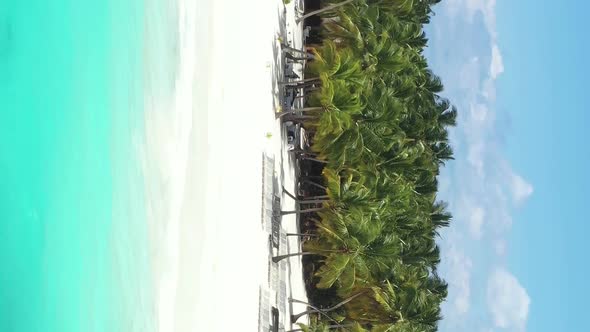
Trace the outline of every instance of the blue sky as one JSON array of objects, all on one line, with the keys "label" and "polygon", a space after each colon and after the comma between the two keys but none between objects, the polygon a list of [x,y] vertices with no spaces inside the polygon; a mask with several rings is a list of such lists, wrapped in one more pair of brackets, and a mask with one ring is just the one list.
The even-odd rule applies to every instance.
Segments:
[{"label": "blue sky", "polygon": [[444,307],[445,319],[440,327],[443,332],[480,331],[584,331],[585,300],[590,292],[584,281],[590,268],[586,267],[585,237],[589,228],[585,211],[589,192],[590,149],[584,143],[590,121],[585,101],[589,58],[588,40],[584,27],[590,3],[573,0],[566,0],[548,6],[533,0],[444,0],[435,9],[436,15],[428,29],[430,42],[427,54],[436,73],[442,77],[446,88],[445,94],[460,108],[460,119],[451,136],[456,150],[456,160],[445,169],[441,179],[441,197],[449,202],[455,217],[454,225],[444,232],[441,242],[444,257],[441,269],[450,286],[450,296]]}]

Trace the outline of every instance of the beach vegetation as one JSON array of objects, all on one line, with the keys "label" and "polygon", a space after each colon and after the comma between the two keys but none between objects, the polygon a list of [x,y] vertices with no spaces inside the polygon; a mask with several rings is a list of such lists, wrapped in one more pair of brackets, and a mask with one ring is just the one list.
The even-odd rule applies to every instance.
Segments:
[{"label": "beach vegetation", "polygon": [[[302,331],[371,331],[388,332],[417,331],[426,332],[435,331],[442,316],[440,307],[447,295],[447,283],[437,274],[441,256],[437,241],[441,229],[448,226],[452,218],[445,203],[438,199],[438,178],[441,168],[454,157],[447,130],[456,124],[458,112],[451,102],[439,94],[444,90],[441,79],[432,72],[423,53],[428,41],[423,29],[433,14],[433,6],[441,0],[349,0],[345,1],[321,1],[321,8],[305,14],[300,20],[319,15],[322,19],[319,28],[322,41],[309,47],[314,59],[307,62],[304,80],[284,84],[303,84],[315,87],[305,98],[303,108],[284,111],[279,115],[283,120],[302,124],[309,137],[309,148],[293,151],[303,165],[299,185],[300,191],[293,195],[297,208],[282,214],[300,213],[302,252],[293,255],[304,255],[305,274],[310,302],[306,314],[313,315],[311,326],[300,325]],[[278,261],[287,257],[276,256],[273,260]]]}]

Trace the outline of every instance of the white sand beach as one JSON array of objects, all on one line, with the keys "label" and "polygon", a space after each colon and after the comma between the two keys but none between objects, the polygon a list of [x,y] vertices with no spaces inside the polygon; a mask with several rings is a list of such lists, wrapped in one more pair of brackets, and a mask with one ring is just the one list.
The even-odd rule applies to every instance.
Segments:
[{"label": "white sand beach", "polygon": [[[146,26],[146,44],[156,43],[146,48],[146,79],[145,144],[138,147],[143,157],[151,260],[154,284],[156,331],[259,331],[259,305],[261,289],[269,288],[269,235],[262,220],[263,188],[263,152],[274,158],[276,174],[280,182],[293,191],[293,169],[284,150],[280,121],[275,118],[276,96],[272,93],[277,74],[277,39],[281,31],[279,17],[286,14],[282,0],[262,1],[201,1],[179,0],[165,8],[147,7],[147,21],[178,22],[177,40],[169,39]],[[299,258],[291,258],[287,275],[287,296],[305,299]],[[297,34],[293,16],[293,4],[288,4],[287,15],[289,38],[295,39],[295,47],[301,47],[301,35]],[[295,216],[286,216],[282,223],[286,231],[295,231]],[[289,238],[289,252],[298,251],[297,238]],[[287,197],[283,199],[283,210],[293,210],[293,202]],[[292,326],[284,315],[281,319],[287,330]],[[295,313],[305,308],[299,305],[294,308]],[[165,68],[177,68],[172,74]]]}]

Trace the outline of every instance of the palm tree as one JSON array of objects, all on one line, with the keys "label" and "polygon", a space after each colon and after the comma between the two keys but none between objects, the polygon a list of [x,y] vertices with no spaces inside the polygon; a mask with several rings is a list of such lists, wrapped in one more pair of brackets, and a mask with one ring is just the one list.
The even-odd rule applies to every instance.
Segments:
[{"label": "palm tree", "polygon": [[400,251],[400,243],[393,234],[382,234],[380,223],[370,219],[371,215],[366,213],[359,208],[354,211],[340,212],[333,210],[327,210],[319,212],[320,220],[317,224],[317,231],[319,238],[313,239],[304,243],[304,250],[319,253],[325,257],[323,266],[319,267],[315,275],[319,278],[317,288],[331,288],[336,282],[341,295],[349,294],[357,284],[363,284],[371,278],[371,271],[378,271],[387,269]]},{"label": "palm tree", "polygon": [[434,331],[440,316],[440,304],[446,296],[446,283],[436,275],[440,252],[435,240],[440,228],[448,226],[451,218],[444,203],[437,201],[438,177],[442,165],[454,157],[447,128],[456,124],[457,111],[449,101],[439,96],[443,88],[442,80],[430,70],[423,50],[427,42],[423,27],[433,13],[431,7],[441,0],[370,0],[344,1],[328,0],[328,5],[299,19],[304,19],[314,14],[331,18],[323,21],[323,31],[326,41],[314,50],[314,60],[308,63],[305,71],[307,80],[285,83],[297,86],[313,85],[315,90],[306,96],[303,109],[279,113],[283,119],[298,122],[313,133],[310,151],[296,151],[298,158],[313,161],[312,172],[298,181],[316,189],[316,193],[307,197],[290,196],[299,204],[315,204],[315,207],[281,213],[315,213],[311,232],[314,236],[304,240],[303,252],[274,257],[273,261],[300,255],[313,255],[313,281],[316,289],[328,289],[335,296],[331,303],[341,302],[364,290],[362,294],[330,312],[330,317],[338,317],[338,321],[354,324],[355,331]]},{"label": "palm tree", "polygon": [[397,277],[393,282],[388,280],[380,285],[371,287],[371,293],[347,304],[347,313],[350,318],[362,324],[369,324],[377,327],[376,331],[393,331],[396,327],[401,330],[418,328],[422,331],[435,331],[437,322],[441,319],[440,304],[447,295],[447,285],[440,278],[417,274],[417,270],[407,270],[401,277]]},{"label": "palm tree", "polygon": [[393,234],[380,234],[381,225],[368,219],[371,215],[366,215],[361,209],[344,213],[331,209],[327,209],[317,212],[321,220],[316,224],[318,236],[305,242],[303,246],[304,252],[273,257],[273,263],[289,257],[314,254],[325,257],[324,263],[315,274],[319,279],[318,288],[331,288],[337,281],[342,295],[350,292],[356,284],[366,282],[370,277],[370,271],[378,271],[386,269],[400,252],[400,243]]}]

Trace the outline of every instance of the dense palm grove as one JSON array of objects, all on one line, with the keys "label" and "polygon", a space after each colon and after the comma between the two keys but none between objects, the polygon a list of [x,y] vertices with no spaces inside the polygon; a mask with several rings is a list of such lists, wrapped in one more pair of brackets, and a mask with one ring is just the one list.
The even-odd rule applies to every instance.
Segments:
[{"label": "dense palm grove", "polygon": [[[451,218],[443,203],[437,200],[437,178],[441,166],[452,157],[447,128],[455,124],[457,113],[448,101],[438,95],[443,89],[440,79],[429,70],[423,51],[427,43],[423,27],[430,19],[432,6],[441,0],[355,0],[321,13],[321,42],[313,46],[314,60],[309,62],[306,69],[306,81],[298,83],[312,88],[303,109],[283,114],[285,120],[301,123],[310,134],[311,150],[295,151],[310,166],[300,179],[305,196],[299,198],[306,220],[314,225],[307,227],[303,250],[314,255],[311,292],[322,293],[322,301],[316,301],[311,293],[311,307],[323,307],[320,314],[314,308],[311,326],[301,326],[304,331],[437,331],[437,322],[441,319],[440,306],[447,296],[447,284],[436,274],[440,256],[436,238],[441,227],[447,226]],[[339,1],[322,1],[323,8]]]}]

